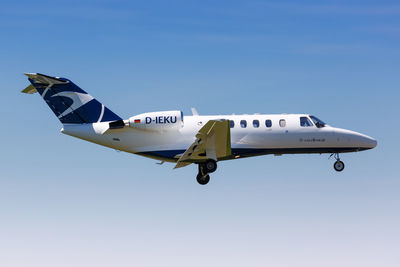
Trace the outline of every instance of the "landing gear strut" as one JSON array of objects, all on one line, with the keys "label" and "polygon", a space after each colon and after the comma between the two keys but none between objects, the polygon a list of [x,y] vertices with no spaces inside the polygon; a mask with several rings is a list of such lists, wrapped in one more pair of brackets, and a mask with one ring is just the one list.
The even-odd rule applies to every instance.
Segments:
[{"label": "landing gear strut", "polygon": [[196,178],[198,183],[202,185],[206,185],[210,180],[209,172],[210,173],[215,172],[216,168],[217,170],[217,165],[216,161],[212,159],[209,159],[205,161],[207,162],[202,163],[198,163],[198,174]]},{"label": "landing gear strut", "polygon": [[335,153],[330,156],[334,155],[334,157],[336,160],[336,161],[333,166],[334,166],[334,169],[338,172],[344,171],[343,170],[345,166],[343,162],[341,161],[338,153]]}]

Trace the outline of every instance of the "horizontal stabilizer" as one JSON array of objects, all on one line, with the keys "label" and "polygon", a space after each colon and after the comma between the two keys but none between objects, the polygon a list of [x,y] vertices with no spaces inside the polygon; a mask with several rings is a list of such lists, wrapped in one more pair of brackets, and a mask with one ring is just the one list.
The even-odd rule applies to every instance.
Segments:
[{"label": "horizontal stabilizer", "polygon": [[38,73],[23,73],[36,83],[39,84],[47,85],[62,84],[66,84],[70,82],[68,80],[62,79],[58,77],[53,77],[46,75]]},{"label": "horizontal stabilizer", "polygon": [[20,92],[28,94],[33,94],[37,92],[36,88],[31,84],[31,85],[28,86],[23,90]]}]

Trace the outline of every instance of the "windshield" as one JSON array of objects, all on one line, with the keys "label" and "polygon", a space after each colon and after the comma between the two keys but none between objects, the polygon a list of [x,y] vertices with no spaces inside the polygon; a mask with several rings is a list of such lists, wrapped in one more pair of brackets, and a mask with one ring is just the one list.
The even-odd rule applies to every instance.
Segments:
[{"label": "windshield", "polygon": [[310,117],[316,126],[316,127],[321,128],[325,126],[325,123],[321,120],[314,116],[310,115]]}]

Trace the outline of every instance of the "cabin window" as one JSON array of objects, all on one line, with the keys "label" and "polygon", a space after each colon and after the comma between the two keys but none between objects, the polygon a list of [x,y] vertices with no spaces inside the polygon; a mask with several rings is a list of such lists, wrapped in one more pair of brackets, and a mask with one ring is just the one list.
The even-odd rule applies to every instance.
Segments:
[{"label": "cabin window", "polygon": [[265,120],[265,123],[266,127],[270,128],[272,125],[272,121],[268,119],[269,120]]},{"label": "cabin window", "polygon": [[254,128],[258,128],[260,124],[259,125],[259,120],[253,120],[253,126]]},{"label": "cabin window", "polygon": [[233,120],[230,120],[230,128],[234,128],[235,124]]},{"label": "cabin window", "polygon": [[313,126],[313,125],[309,118],[305,117],[300,117],[300,126],[303,127],[309,127]]},{"label": "cabin window", "polygon": [[245,120],[241,120],[240,123],[241,128],[246,128],[247,126],[247,121]]},{"label": "cabin window", "polygon": [[279,121],[280,128],[281,127],[285,127],[286,125],[286,120],[282,119]]}]

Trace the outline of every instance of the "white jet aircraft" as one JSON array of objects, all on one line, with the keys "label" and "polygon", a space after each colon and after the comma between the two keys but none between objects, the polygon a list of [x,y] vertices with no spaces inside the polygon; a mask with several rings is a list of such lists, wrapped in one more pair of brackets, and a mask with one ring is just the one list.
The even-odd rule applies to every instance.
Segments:
[{"label": "white jet aircraft", "polygon": [[329,153],[335,157],[334,169],[339,172],[344,169],[344,164],[339,157],[339,153],[362,151],[376,147],[378,141],[368,136],[357,132],[333,127],[326,124],[316,117],[308,114],[273,114],[199,116],[196,110],[192,108],[193,116],[183,116],[183,112],[176,110],[145,113],[134,116],[124,120],[69,80],[65,78],[53,77],[37,73],[26,73],[31,84],[21,92],[31,94],[38,92],[63,124],[62,133],[118,150],[140,155],[158,160],[176,163],[175,168],[183,167],[193,163],[198,164],[197,182],[203,185],[208,183],[210,179],[209,174],[214,172],[217,168],[217,161],[229,160],[260,155],[273,154]]}]

